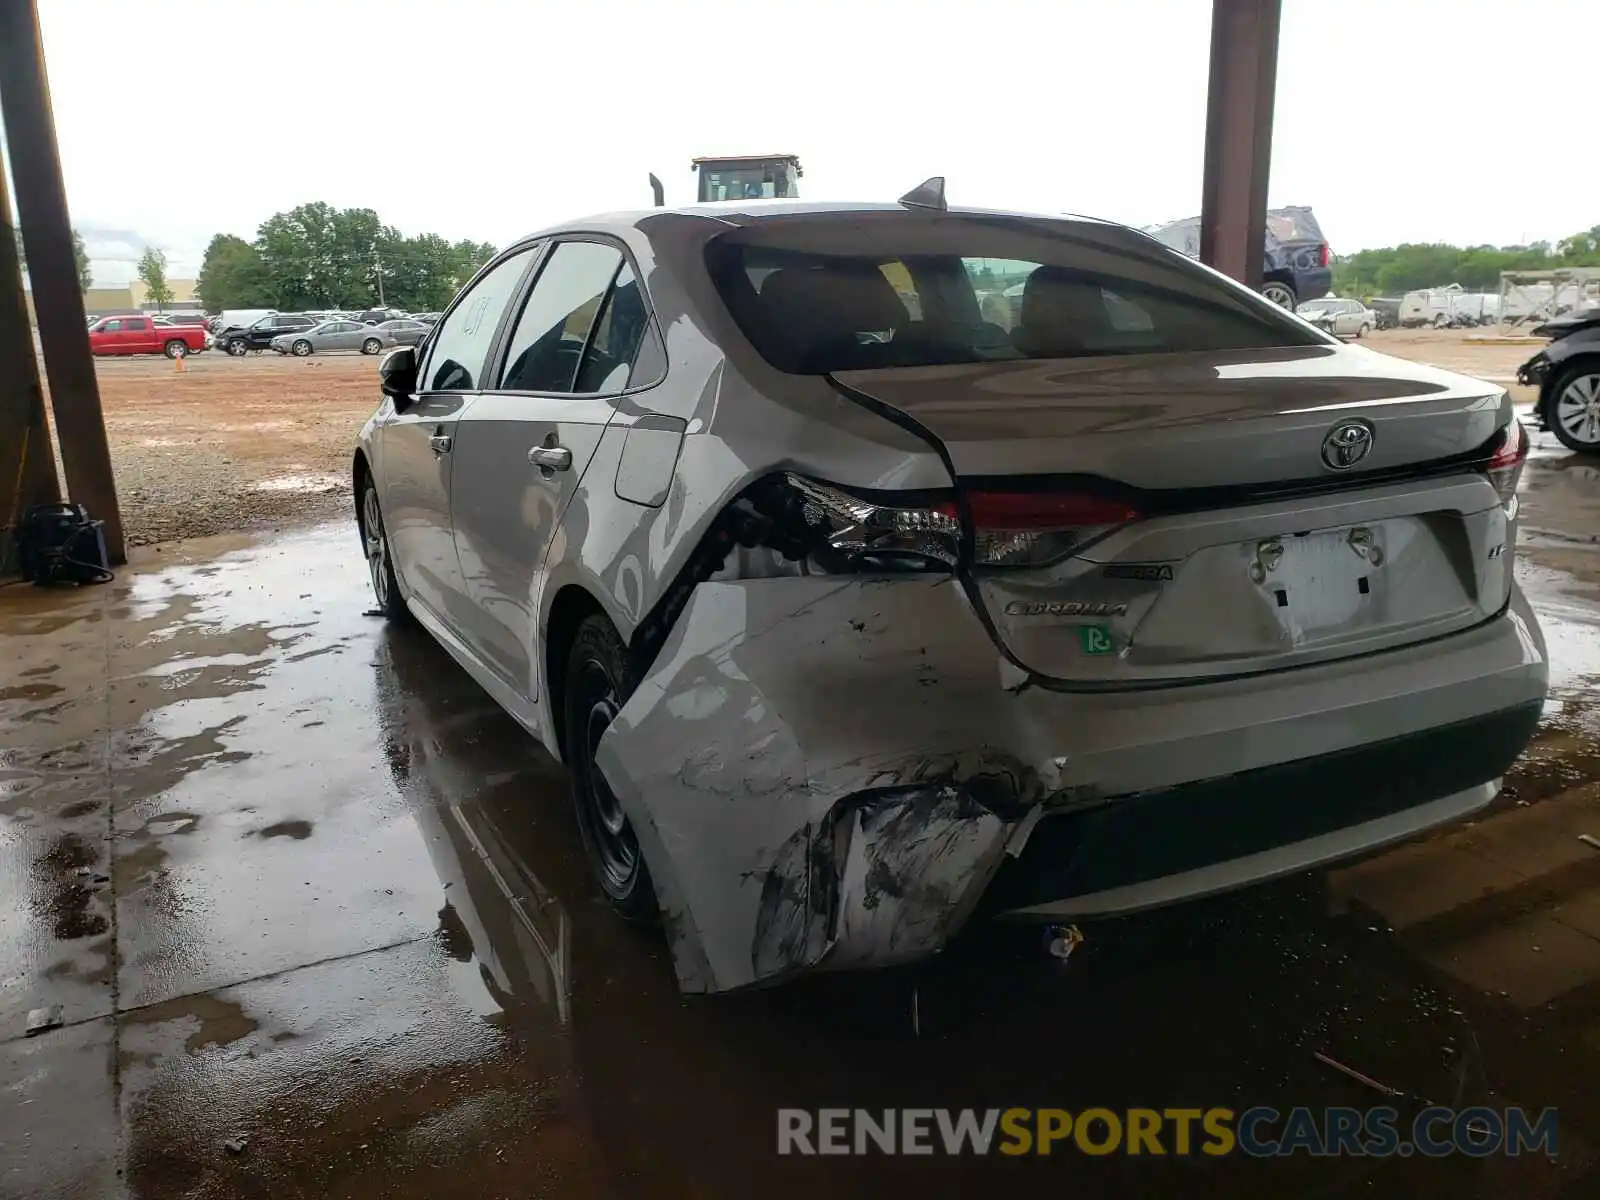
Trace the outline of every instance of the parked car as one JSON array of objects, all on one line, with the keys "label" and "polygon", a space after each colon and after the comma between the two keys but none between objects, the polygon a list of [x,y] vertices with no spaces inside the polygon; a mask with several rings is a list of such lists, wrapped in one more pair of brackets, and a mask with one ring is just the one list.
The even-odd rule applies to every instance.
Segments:
[{"label": "parked car", "polygon": [[363,311],[355,318],[366,325],[375,325],[385,321],[405,318],[406,314],[397,310],[385,307],[375,307]]},{"label": "parked car", "polygon": [[276,310],[266,309],[241,309],[237,310],[224,310],[209,321],[208,326],[214,334],[221,335],[230,330],[247,328],[264,317],[278,315]]},{"label": "parked car", "polygon": [[262,317],[246,327],[226,329],[216,340],[231,355],[238,356],[267,349],[276,337],[307,332],[316,326],[317,322],[301,314],[276,314]]},{"label": "parked car", "polygon": [[396,344],[407,345],[415,345],[427,335],[431,327],[427,324],[411,318],[402,318],[382,322],[373,327],[379,332],[388,334]]},{"label": "parked car", "polygon": [[270,343],[271,348],[281,353],[304,357],[312,354],[336,351],[358,351],[365,354],[374,354],[398,344],[393,334],[380,328],[368,326],[352,321],[328,321],[309,329],[297,330],[274,337]]},{"label": "parked car", "polygon": [[[1297,306],[1296,312],[1314,323],[1325,323],[1331,332],[1338,336],[1361,338],[1377,326],[1377,315],[1358,300],[1340,299],[1330,297],[1306,301]],[[1324,322],[1319,322],[1316,318],[1322,318]]]},{"label": "parked car", "polygon": [[172,312],[157,313],[158,318],[164,320],[173,325],[184,325],[205,326],[208,321],[206,314],[198,312],[190,312],[186,311]]},{"label": "parked car", "polygon": [[436,324],[443,314],[436,312],[428,312],[426,313],[413,314],[412,319],[423,323],[427,325],[432,326]]},{"label": "parked car", "polygon": [[[1261,294],[1282,307],[1294,310],[1302,300],[1326,295],[1332,284],[1332,261],[1331,250],[1311,209],[1304,206],[1289,206],[1267,212]],[[1200,218],[1196,217],[1153,228],[1147,232],[1159,241],[1194,259],[1200,255]]]},{"label": "parked car", "polygon": [[1554,433],[1563,446],[1580,453],[1600,454],[1600,309],[1590,309],[1543,323],[1532,330],[1535,335],[1549,337],[1550,343],[1517,369],[1518,382],[1540,389],[1535,411],[1542,428]]},{"label": "parked car", "polygon": [[89,327],[88,333],[92,354],[99,355],[165,354],[168,358],[179,358],[208,349],[206,331],[196,326],[161,325],[148,314],[129,314],[102,318]]},{"label": "parked car", "polygon": [[[910,961],[937,951],[973,912],[1055,923],[1144,909],[1357,855],[1483,808],[1534,731],[1548,687],[1544,640],[1513,575],[1516,486],[1528,445],[1504,388],[1343,344],[1143,235],[1110,223],[955,210],[770,202],[708,216],[694,208],[578,220],[516,243],[476,274],[421,348],[392,349],[379,368],[384,399],[360,433],[352,467],[359,528],[379,609],[393,621],[415,619],[569,769],[584,846],[597,883],[624,917],[665,921],[680,986],[691,992],[742,987],[812,969]],[[976,293],[993,262],[1028,276],[1015,317],[985,322]]]}]

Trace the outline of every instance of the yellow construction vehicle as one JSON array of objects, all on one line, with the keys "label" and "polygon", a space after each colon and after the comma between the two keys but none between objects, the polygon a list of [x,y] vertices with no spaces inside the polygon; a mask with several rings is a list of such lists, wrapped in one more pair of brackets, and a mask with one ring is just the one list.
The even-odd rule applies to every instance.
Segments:
[{"label": "yellow construction vehicle", "polygon": [[[743,156],[711,156],[695,158],[690,166],[698,175],[697,200],[701,203],[758,198],[794,198],[799,196],[797,180],[803,174],[798,157],[790,154]],[[664,205],[664,190],[660,180],[652,173],[650,179],[656,206]]]}]

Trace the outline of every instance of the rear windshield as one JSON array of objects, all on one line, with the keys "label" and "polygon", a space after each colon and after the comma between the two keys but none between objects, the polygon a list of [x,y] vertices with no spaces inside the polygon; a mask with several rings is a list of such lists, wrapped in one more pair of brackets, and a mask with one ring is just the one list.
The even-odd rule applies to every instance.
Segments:
[{"label": "rear windshield", "polygon": [[1217,351],[1322,344],[1328,340],[1249,291],[1224,283],[1179,255],[1129,230],[1085,223],[1039,219],[889,212],[803,215],[759,222],[712,240],[706,253],[709,271],[729,310],[757,351],[774,367],[790,373],[821,374],[844,370],[1027,359]]}]

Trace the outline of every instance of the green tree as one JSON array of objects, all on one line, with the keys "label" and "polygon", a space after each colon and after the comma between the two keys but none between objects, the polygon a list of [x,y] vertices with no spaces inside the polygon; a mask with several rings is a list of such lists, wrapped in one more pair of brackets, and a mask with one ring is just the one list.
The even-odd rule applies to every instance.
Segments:
[{"label": "green tree", "polygon": [[[93,280],[91,266],[84,241],[80,233],[75,228],[72,232],[72,241],[75,263],[81,291],[86,292],[92,287]],[[17,227],[13,231],[19,261],[25,271],[26,265],[21,229]]]},{"label": "green tree", "polygon": [[155,303],[158,311],[164,311],[165,306],[172,301],[172,290],[166,278],[167,256],[159,248],[147,245],[137,264],[137,274],[145,285],[149,300]]},{"label": "green tree", "polygon": [[216,234],[208,244],[196,283],[196,293],[207,312],[217,313],[227,309],[272,307],[276,300],[256,247],[234,235]]}]

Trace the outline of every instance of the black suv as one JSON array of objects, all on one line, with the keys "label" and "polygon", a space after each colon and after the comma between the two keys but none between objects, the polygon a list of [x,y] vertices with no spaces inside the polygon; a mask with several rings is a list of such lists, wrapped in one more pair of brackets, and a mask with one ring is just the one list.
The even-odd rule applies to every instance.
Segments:
[{"label": "black suv", "polygon": [[274,337],[307,330],[319,323],[309,317],[298,314],[278,314],[262,317],[248,327],[233,327],[216,335],[216,342],[231,355],[238,356],[267,349]]}]

